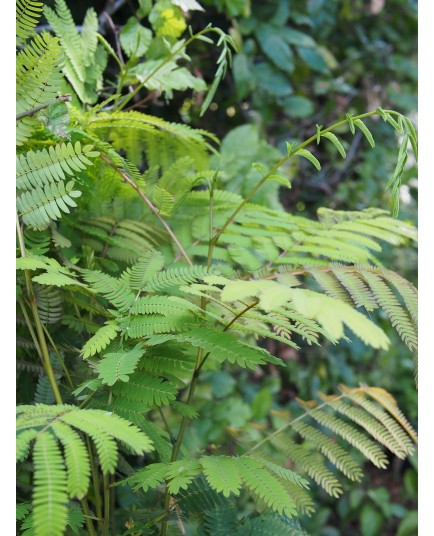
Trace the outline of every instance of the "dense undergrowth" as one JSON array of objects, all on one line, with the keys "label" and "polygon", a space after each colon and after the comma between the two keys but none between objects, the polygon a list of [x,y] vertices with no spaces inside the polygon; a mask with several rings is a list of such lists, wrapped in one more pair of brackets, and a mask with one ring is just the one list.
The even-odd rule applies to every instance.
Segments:
[{"label": "dense undergrowth", "polygon": [[[240,34],[252,35],[268,60],[256,62],[235,34],[208,23],[193,29],[208,13],[194,0],[141,1],[136,12],[117,30],[112,19],[89,8],[78,28],[64,0],[45,6],[32,0],[17,0],[17,230],[18,394],[17,398],[18,532],[24,535],[98,534],[285,535],[319,534],[331,513],[327,506],[348,488],[347,511],[341,498],[342,519],[350,522],[359,507],[362,534],[374,534],[384,526],[374,505],[390,505],[386,518],[406,516],[380,492],[365,495],[362,479],[372,468],[385,469],[392,460],[415,460],[414,413],[408,421],[381,380],[391,355],[411,383],[413,374],[407,365],[417,351],[417,292],[393,252],[414,251],[417,230],[409,220],[399,218],[402,183],[417,152],[416,131],[411,119],[396,110],[378,106],[355,113],[348,104],[337,118],[323,125],[313,123],[302,138],[291,133],[277,149],[264,140],[253,124],[224,129],[223,143],[205,121],[219,101],[219,85],[233,72],[240,104],[253,92],[252,103],[267,122],[267,107],[277,106],[296,115],[311,105],[285,88],[283,72],[301,68],[294,59],[293,46],[305,64],[326,76],[317,44],[306,33],[288,27],[284,13],[243,22]],[[332,199],[313,216],[282,208],[285,192],[306,188],[296,176],[298,170],[326,183],[321,161],[328,154],[327,167],[349,157],[355,138],[375,152],[395,144],[397,157],[389,175],[380,177],[389,200],[369,208],[336,206]],[[381,362],[374,385],[350,361],[371,363],[373,357]],[[208,60],[218,54],[205,81],[200,69],[202,55]],[[250,60],[258,87],[240,78]],[[114,41],[104,33],[102,21],[116,32]],[[283,92],[260,99],[267,88]],[[179,116],[172,111],[184,97]],[[388,134],[376,137],[380,123]],[[337,182],[344,184],[347,168]]]}]

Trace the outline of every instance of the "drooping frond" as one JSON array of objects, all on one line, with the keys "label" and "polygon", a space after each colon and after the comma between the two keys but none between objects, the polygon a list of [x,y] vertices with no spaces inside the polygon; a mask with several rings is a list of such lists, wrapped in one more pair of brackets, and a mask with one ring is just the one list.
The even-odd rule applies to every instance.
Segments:
[{"label": "drooping frond", "polygon": [[48,324],[53,324],[59,321],[62,317],[63,308],[62,305],[62,296],[57,288],[43,285],[35,285],[34,289],[40,318],[43,323]]},{"label": "drooping frond", "polygon": [[392,324],[397,330],[399,334],[411,351],[417,349],[417,335],[414,324],[409,317],[407,313],[395,296],[389,286],[382,280],[381,276],[366,270],[363,275],[370,287],[378,303],[390,318]]},{"label": "drooping frond", "polygon": [[137,262],[139,258],[152,254],[156,241],[165,235],[151,225],[140,221],[128,220],[116,220],[110,217],[101,217],[99,218],[88,218],[77,222],[73,222],[73,226],[79,231],[85,245],[91,245],[96,255],[110,259],[116,262],[118,261],[130,264]]},{"label": "drooping frond", "polygon": [[297,473],[305,474],[314,480],[330,495],[337,497],[342,493],[342,487],[335,473],[327,467],[327,463],[332,463],[334,467],[349,478],[358,481],[363,475],[361,464],[348,453],[346,445],[350,445],[378,467],[385,468],[388,463],[388,458],[379,446],[380,443],[400,458],[404,458],[414,451],[414,443],[417,439],[414,430],[399,410],[394,399],[383,389],[367,387],[353,388],[341,386],[342,391],[340,395],[321,396],[323,402],[300,402],[304,410],[287,425],[277,430],[247,452],[251,455],[255,456],[267,452],[265,446],[269,441],[275,449],[293,462]]},{"label": "drooping frond", "polygon": [[[59,68],[62,56],[62,50],[57,39],[44,32],[42,35],[35,35],[32,41],[23,48],[18,54],[16,60],[16,114],[22,114],[37,107],[48,103],[56,97],[61,86],[61,74]],[[36,117],[25,116],[17,120],[17,146],[22,145],[31,136],[33,132],[40,124]]]},{"label": "drooping frond", "polygon": [[43,4],[41,2],[37,2],[33,0],[16,0],[16,24],[17,46],[21,44],[31,36],[41,16]]},{"label": "drooping frond", "polygon": [[138,259],[138,260],[131,269],[127,270],[129,278],[129,284],[132,289],[137,290],[143,290],[147,282],[162,269],[164,265],[164,256],[159,251],[151,250]]},{"label": "drooping frond", "polygon": [[47,184],[43,187],[37,187],[31,190],[23,192],[17,199],[17,206],[24,222],[28,225],[36,229],[45,229],[52,220],[56,221],[62,217],[62,212],[70,213],[70,207],[76,207],[77,205],[74,200],[82,194],[79,190],[74,190],[74,182],[70,181],[66,183],[62,182]]},{"label": "drooping frond", "polygon": [[[331,265],[327,267],[304,267],[305,273],[313,276],[327,294],[354,304],[357,308],[362,307],[369,312],[380,307],[387,314],[391,322],[406,345],[414,352],[417,348],[417,291],[415,287],[401,276],[391,271],[366,265],[347,266],[341,265]],[[397,295],[401,298],[402,302],[398,299]]]},{"label": "drooping frond", "polygon": [[165,170],[178,159],[187,156],[191,157],[198,168],[202,169],[207,165],[208,155],[212,148],[208,140],[216,141],[213,136],[207,132],[176,123],[170,123],[160,118],[137,112],[125,112],[101,113],[89,119],[89,128],[102,138],[111,141],[116,150],[124,147],[123,143],[124,137],[129,131],[133,131],[135,146],[130,149],[136,159],[138,154],[145,152],[148,167],[160,166]]},{"label": "drooping frond", "polygon": [[83,103],[92,104],[97,101],[97,91],[102,87],[102,75],[107,63],[107,54],[104,48],[97,43],[98,20],[96,13],[93,8],[89,9],[86,14],[81,35],[77,30],[71,14],[64,0],[55,0],[55,10],[47,6],[44,7],[44,15],[59,39],[65,54],[63,72],[80,99]]},{"label": "drooping frond", "polygon": [[32,502],[33,506],[33,524],[36,536],[56,536],[63,533],[67,523],[67,478],[65,470],[65,466],[59,446],[50,432],[38,434],[33,451],[34,475],[34,486]]},{"label": "drooping frond", "polygon": [[[278,312],[287,304],[299,314],[320,324],[330,340],[334,342],[344,337],[344,326],[348,326],[352,331],[366,343],[376,348],[388,348],[389,341],[384,332],[370,320],[343,301],[306,289],[293,288],[278,281],[262,280],[258,279],[246,281],[232,280],[219,276],[210,275],[205,277],[205,282],[210,284],[207,288],[213,293],[217,293],[223,302],[236,302],[256,298],[257,302],[256,309],[262,309],[265,313]],[[191,285],[192,291],[196,288],[202,289],[201,285]],[[333,317],[328,312],[331,308],[334,312]]]},{"label": "drooping frond", "polygon": [[[288,265],[296,267],[307,264],[325,266],[331,261],[353,264],[367,263],[380,266],[378,255],[382,251],[380,240],[397,246],[411,239],[416,240],[416,231],[413,226],[390,217],[386,211],[367,209],[358,213],[344,212],[345,218],[337,210],[338,216],[327,214],[323,219],[319,210],[320,221],[271,210],[258,205],[247,205],[226,228],[219,240],[219,245],[214,248],[214,258],[227,261],[231,259],[249,271],[256,270],[268,263],[277,266]],[[197,214],[191,224],[192,241],[200,242],[189,249],[189,253],[207,258],[207,243],[210,232],[208,211],[209,195],[199,195],[203,192],[192,192],[178,212],[178,217],[190,220],[192,210]],[[213,227],[217,229],[225,223],[239,204],[235,199],[232,204],[214,203],[213,212]],[[263,240],[266,240],[275,247],[263,247]],[[197,205],[202,206],[203,212],[198,210]],[[218,191],[213,193],[217,197]]]},{"label": "drooping frond", "polygon": [[52,423],[52,429],[62,444],[63,445],[68,477],[67,480],[67,488],[70,498],[76,497],[80,498],[84,497],[88,489],[90,477],[90,467],[88,453],[85,445],[78,433],[65,423],[59,421]]}]

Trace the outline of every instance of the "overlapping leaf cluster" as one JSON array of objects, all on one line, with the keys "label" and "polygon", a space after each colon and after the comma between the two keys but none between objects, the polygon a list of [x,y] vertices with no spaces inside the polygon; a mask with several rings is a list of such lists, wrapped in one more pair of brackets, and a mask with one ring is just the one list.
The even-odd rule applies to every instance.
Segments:
[{"label": "overlapping leaf cluster", "polygon": [[[415,228],[381,210],[343,212],[321,209],[317,221],[288,214],[251,200],[256,191],[270,180],[289,188],[292,183],[278,169],[298,155],[320,168],[311,145],[329,140],[345,158],[345,150],[333,130],[345,126],[354,134],[357,127],[372,145],[374,140],[363,119],[378,114],[404,136],[396,171],[390,182],[394,211],[408,145],[417,146],[413,124],[397,112],[379,109],[362,116],[351,116],[314,134],[302,144],[288,144],[288,153],[277,162],[253,163],[257,184],[243,197],[227,191],[210,156],[217,151],[215,137],[208,132],[125,108],[140,92],[161,91],[161,78],[171,81],[167,93],[187,88],[202,91],[205,87],[176,62],[188,58],[185,48],[197,40],[210,44],[208,35],[218,34],[221,51],[216,78],[201,108],[207,108],[230,61],[232,39],[211,25],[183,42],[184,17],[177,1],[161,0],[152,8],[144,2],[142,16],[147,15],[153,31],[133,19],[122,30],[120,43],[129,60],[124,64],[107,41],[98,34],[96,13],[89,9],[80,34],[64,1],[56,0],[55,9],[45,8],[45,15],[57,37],[32,32],[42,11],[39,2],[17,2],[18,54],[17,95],[17,174],[18,296],[21,343],[19,366],[24,378],[17,418],[19,467],[32,486],[24,489],[18,514],[22,530],[57,535],[85,524],[88,534],[107,533],[117,480],[144,493],[146,506],[134,522],[144,534],[161,524],[161,532],[198,520],[206,534],[222,532],[231,526],[234,534],[303,534],[295,518],[314,509],[308,486],[311,479],[335,497],[343,491],[337,472],[356,482],[363,476],[362,462],[351,454],[355,451],[382,469],[388,462],[383,447],[402,459],[412,453],[417,436],[393,400],[383,389],[341,387],[341,393],[303,404],[278,428],[272,419],[255,444],[238,444],[230,451],[221,446],[209,447],[216,452],[187,452],[182,441],[189,422],[199,416],[194,399],[204,376],[220,370],[268,371],[285,363],[262,346],[263,341],[273,339],[297,351],[304,345],[336,344],[354,335],[377,350],[388,351],[389,338],[367,313],[381,309],[411,351],[417,350],[415,286],[381,265],[382,243],[396,246],[416,240]],[[106,53],[117,59],[120,71],[116,94],[101,95]],[[256,513],[241,521],[234,513],[233,497],[245,497]],[[260,40],[271,55],[275,42],[263,27]],[[199,9],[196,2],[181,2],[185,9]],[[57,95],[67,85],[68,97]]]}]

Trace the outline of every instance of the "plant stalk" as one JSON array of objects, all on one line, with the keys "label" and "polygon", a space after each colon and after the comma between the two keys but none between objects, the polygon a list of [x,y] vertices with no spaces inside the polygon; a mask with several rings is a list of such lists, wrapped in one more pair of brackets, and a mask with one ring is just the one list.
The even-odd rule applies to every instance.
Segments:
[{"label": "plant stalk", "polygon": [[115,105],[114,109],[119,111],[123,109],[129,103],[132,98],[134,98],[145,85],[159,70],[176,56],[180,52],[200,36],[206,33],[215,32],[214,28],[210,27],[200,31],[189,38],[186,42],[182,44],[178,47],[158,65],[151,72],[129,95],[127,95],[123,102],[119,102],[118,106]]},{"label": "plant stalk", "polygon": [[[31,278],[28,270],[24,270],[25,277],[28,296],[31,308],[39,345],[43,360],[44,368],[46,373],[57,404],[64,404],[55,378],[45,337],[42,323],[40,318],[35,295]],[[17,213],[16,220],[17,230],[21,256],[25,259],[26,253],[23,236]]]},{"label": "plant stalk", "polygon": [[[317,139],[317,134],[315,134],[290,151],[288,154],[278,161],[248,193],[243,200],[229,217],[210,242],[211,256],[213,250],[219,239],[226,229],[234,220],[238,214],[250,200],[259,189],[279,168],[299,151],[313,142]],[[348,123],[348,119],[344,119],[321,131],[322,134],[330,132]],[[379,111],[372,111],[352,117],[353,120],[361,119],[371,117],[375,115],[379,115]],[[384,110],[384,112],[393,115],[398,115],[398,112],[391,110]]]},{"label": "plant stalk", "polygon": [[31,109],[16,115],[16,121],[17,121],[25,117],[33,116],[33,115],[42,110],[57,102],[71,102],[72,96],[68,94],[64,95],[61,95],[51,100],[44,104],[35,107]]}]

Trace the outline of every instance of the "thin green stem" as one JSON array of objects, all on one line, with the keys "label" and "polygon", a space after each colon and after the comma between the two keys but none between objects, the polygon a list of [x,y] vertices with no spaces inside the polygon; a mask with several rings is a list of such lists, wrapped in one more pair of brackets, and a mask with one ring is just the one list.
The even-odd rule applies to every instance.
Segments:
[{"label": "thin green stem", "polygon": [[97,391],[95,390],[84,400],[80,403],[78,407],[81,409],[83,407],[96,395]]},{"label": "thin green stem", "polygon": [[104,509],[103,532],[103,536],[109,536],[110,508],[110,495],[109,478],[109,474],[104,474],[103,477],[104,499]]},{"label": "thin green stem", "polygon": [[159,412],[163,422],[169,435],[172,445],[174,445],[176,441],[174,436],[172,432],[164,415],[162,408],[159,405],[158,410]]},{"label": "thin green stem", "polygon": [[94,491],[94,495],[95,499],[94,502],[97,516],[101,523],[103,518],[102,507],[102,503],[100,493],[100,482],[98,470],[94,462],[94,459],[92,446],[88,437],[86,437],[87,448],[88,450],[91,469],[92,479]]},{"label": "thin green stem", "polygon": [[60,362],[63,369],[68,382],[72,390],[73,389],[75,388],[70,375],[65,363],[58,349],[47,328],[43,325],[44,332],[48,339],[52,348]]},{"label": "thin green stem", "polygon": [[[243,200],[225,222],[213,238],[211,242],[211,256],[213,250],[219,239],[226,229],[234,220],[238,214],[250,200],[253,196],[260,188],[279,168],[299,151],[313,142],[318,138],[316,132],[315,134],[294,148],[289,151],[289,153],[277,162],[248,193]],[[344,119],[321,131],[322,134],[330,132],[348,123],[348,119]],[[352,117],[353,120],[367,118],[375,115],[379,115],[379,111],[372,111]],[[399,115],[398,112],[391,110],[384,110],[384,112],[394,115]]]},{"label": "thin green stem", "polygon": [[24,302],[20,299],[19,298],[18,302],[22,311],[28,329],[30,333],[31,337],[36,349],[39,356],[43,364],[43,359],[41,350],[36,335],[34,331],[33,326],[26,310]]},{"label": "thin green stem", "polygon": [[[209,351],[202,359],[203,349],[199,347],[197,356],[195,370],[194,370],[186,402],[187,405],[190,405],[193,399],[199,378],[200,372],[210,353]],[[181,421],[180,427],[175,445],[172,452],[171,462],[176,461],[180,450],[186,429],[189,421],[188,417],[184,416]],[[259,303],[255,302],[247,306],[232,319],[225,327],[222,331],[227,331],[233,323],[249,310]],[[170,500],[170,496],[166,487],[164,506],[164,511],[168,513],[168,509]],[[165,536],[167,531],[167,521],[163,521],[161,529],[161,535]]]},{"label": "thin green stem", "polygon": [[82,508],[89,536],[97,536],[92,520],[93,516],[91,514],[88,502],[86,498],[84,498],[80,500],[80,501]]},{"label": "thin green stem", "polygon": [[[35,295],[31,278],[28,270],[24,270],[27,292],[36,331],[45,371],[55,398],[56,404],[63,404],[62,398],[58,387],[52,366],[50,357],[45,337],[42,323],[40,318]],[[16,220],[17,232],[21,255],[24,259],[26,256],[26,252],[24,243],[24,239],[17,213]]]}]

